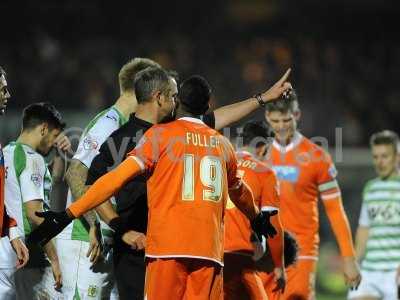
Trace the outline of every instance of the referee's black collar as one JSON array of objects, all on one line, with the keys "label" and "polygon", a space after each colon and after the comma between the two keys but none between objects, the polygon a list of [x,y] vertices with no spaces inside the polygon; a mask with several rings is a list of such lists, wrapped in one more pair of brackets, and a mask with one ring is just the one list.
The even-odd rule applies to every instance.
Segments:
[{"label": "referee's black collar", "polygon": [[149,128],[153,126],[155,124],[153,124],[142,119],[137,118],[135,115],[136,114],[131,114],[130,117],[129,121],[133,121],[134,122],[140,126],[145,128]]}]

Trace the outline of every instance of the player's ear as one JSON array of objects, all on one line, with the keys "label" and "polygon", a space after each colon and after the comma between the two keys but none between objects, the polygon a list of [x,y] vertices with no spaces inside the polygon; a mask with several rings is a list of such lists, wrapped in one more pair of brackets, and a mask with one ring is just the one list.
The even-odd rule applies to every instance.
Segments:
[{"label": "player's ear", "polygon": [[266,144],[264,144],[256,148],[256,155],[260,158],[264,157],[266,155],[268,147]]},{"label": "player's ear", "polygon": [[49,129],[48,130],[48,125],[47,123],[43,123],[39,125],[40,127],[40,133],[42,137],[46,135],[47,134]]},{"label": "player's ear", "polygon": [[162,105],[162,93],[159,91],[155,91],[153,95],[153,97],[157,102],[158,106],[161,107]]},{"label": "player's ear", "polygon": [[301,111],[299,109],[297,110],[293,113],[294,116],[296,121],[298,122],[300,119],[301,115]]}]

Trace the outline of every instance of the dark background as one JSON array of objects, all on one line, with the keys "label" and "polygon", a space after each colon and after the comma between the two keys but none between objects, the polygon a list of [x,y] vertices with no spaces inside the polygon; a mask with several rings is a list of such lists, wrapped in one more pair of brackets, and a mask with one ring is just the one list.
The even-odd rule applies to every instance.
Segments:
[{"label": "dark background", "polygon": [[[181,79],[193,74],[201,74],[208,79],[214,90],[213,107],[219,107],[248,97],[267,88],[281,76],[288,67],[293,68],[290,80],[297,90],[303,115],[300,124],[301,131],[308,137],[322,136],[328,140],[331,152],[337,150],[344,160],[334,159],[338,168],[345,206],[353,231],[357,226],[362,188],[366,180],[375,177],[367,147],[369,136],[378,130],[391,129],[400,132],[400,44],[398,28],[400,9],[396,1],[370,0],[301,0],[171,1],[45,1],[0,1],[0,64],[6,69],[12,97],[7,117],[0,124],[0,134],[3,142],[15,138],[19,129],[19,117],[23,107],[35,101],[49,101],[55,104],[70,122],[69,126],[83,126],[102,109],[113,104],[119,94],[117,74],[122,65],[135,56],[152,58],[164,66],[178,71]],[[340,260],[326,216],[322,212],[321,225],[321,237],[322,243],[318,277],[318,299],[346,299]],[[341,131],[344,148],[335,136],[337,129]],[[260,110],[250,118],[263,118]],[[58,199],[65,199],[59,192]],[[351,151],[354,146],[359,150]]]},{"label": "dark background", "polygon": [[54,101],[60,109],[85,110],[92,114],[113,103],[119,93],[117,75],[119,68],[133,56],[151,57],[166,67],[176,69],[182,78],[195,73],[203,75],[210,81],[215,91],[214,108],[247,97],[265,89],[289,67],[293,68],[291,79],[299,95],[303,112],[302,129],[309,136],[323,136],[333,140],[335,127],[343,127],[345,145],[366,146],[370,133],[385,128],[400,129],[396,118],[400,111],[400,89],[398,82],[400,71],[400,46],[397,29],[400,9],[395,1],[368,0],[282,1],[243,0],[239,1],[65,1],[61,4],[57,1],[1,1],[2,32],[0,43],[0,62],[7,70],[13,98],[10,108],[20,109],[32,101]]}]

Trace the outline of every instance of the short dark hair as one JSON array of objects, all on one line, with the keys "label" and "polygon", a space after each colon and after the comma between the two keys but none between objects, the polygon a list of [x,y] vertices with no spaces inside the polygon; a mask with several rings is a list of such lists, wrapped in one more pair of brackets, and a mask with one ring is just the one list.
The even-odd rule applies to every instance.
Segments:
[{"label": "short dark hair", "polygon": [[145,69],[150,67],[154,67],[161,68],[159,64],[152,60],[147,58],[136,57],[125,64],[121,69],[119,73],[119,78],[120,92],[123,93],[134,89],[134,84],[133,86],[134,79],[137,73]]},{"label": "short dark hair", "polygon": [[290,93],[289,92],[287,99],[286,97],[282,97],[281,99],[274,101],[267,102],[265,108],[266,111],[269,112],[277,111],[283,113],[291,112],[295,112],[299,110],[299,104],[297,94],[295,90],[291,88]]},{"label": "short dark hair", "polygon": [[243,139],[243,146],[247,146],[249,145],[257,139],[259,139],[255,145],[255,147],[259,147],[264,145],[267,144],[268,139],[274,137],[274,135],[272,131],[265,122],[261,121],[249,121],[244,125],[243,130],[241,134],[241,136]]},{"label": "short dark hair", "polygon": [[48,123],[50,128],[63,130],[66,124],[62,120],[61,115],[54,105],[46,102],[37,102],[39,103],[34,103],[26,107],[23,112],[23,117],[22,128],[23,130],[32,129],[39,125],[43,123]]},{"label": "short dark hair", "polygon": [[201,76],[197,75],[193,75],[182,82],[179,89],[179,101],[182,105],[185,110],[195,115],[201,115],[205,113],[209,108],[209,102],[211,97],[212,91],[211,87],[207,80]]},{"label": "short dark hair", "polygon": [[285,268],[293,264],[297,261],[298,257],[299,248],[297,240],[295,239],[293,235],[286,231],[284,231],[284,256]]},{"label": "short dark hair", "polygon": [[179,79],[179,73],[175,70],[170,69],[166,70],[167,74],[172,78],[178,83]]},{"label": "short dark hair", "polygon": [[143,70],[138,73],[135,77],[134,82],[134,86],[136,97],[138,103],[143,103],[150,100],[152,95],[156,91],[160,91],[163,93],[168,93],[169,84],[171,80],[170,77],[166,71],[160,68],[149,67]]},{"label": "short dark hair", "polygon": [[394,131],[388,130],[384,130],[373,134],[370,139],[370,145],[371,147],[377,145],[392,145],[392,146],[396,153],[399,151],[399,137]]}]

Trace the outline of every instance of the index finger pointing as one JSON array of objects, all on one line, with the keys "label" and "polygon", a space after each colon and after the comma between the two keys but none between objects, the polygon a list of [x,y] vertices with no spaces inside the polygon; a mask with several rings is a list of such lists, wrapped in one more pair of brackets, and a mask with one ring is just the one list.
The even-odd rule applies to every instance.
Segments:
[{"label": "index finger pointing", "polygon": [[277,83],[280,86],[286,81],[289,76],[291,72],[291,68],[289,68]]}]

